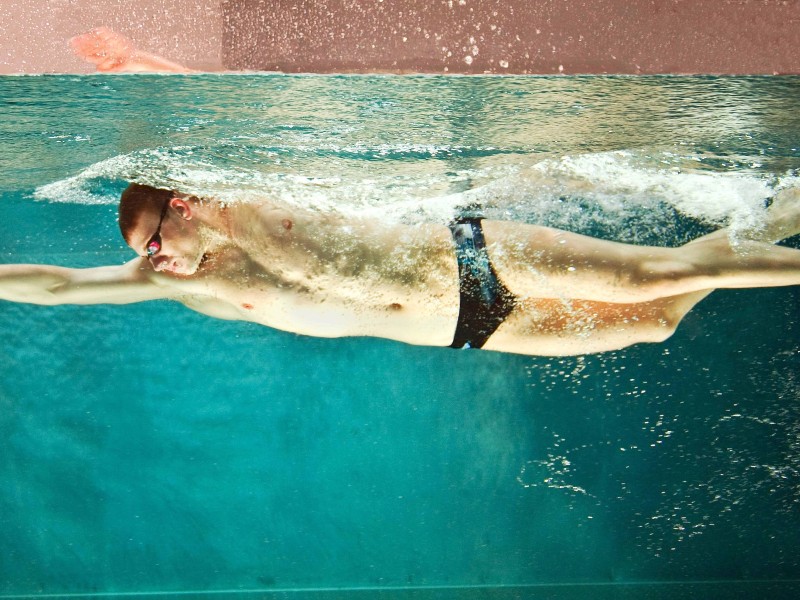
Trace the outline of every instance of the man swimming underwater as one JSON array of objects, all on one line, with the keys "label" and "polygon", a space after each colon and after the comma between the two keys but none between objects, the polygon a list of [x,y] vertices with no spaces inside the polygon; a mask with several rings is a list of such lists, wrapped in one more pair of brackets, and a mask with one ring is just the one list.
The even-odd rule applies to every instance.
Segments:
[{"label": "man swimming underwater", "polygon": [[388,225],[369,220],[284,209],[272,204],[229,204],[132,183],[121,196],[119,224],[127,244],[141,256],[123,265],[81,269],[44,265],[0,265],[0,299],[45,305],[110,303],[119,304],[170,298],[211,317],[249,321],[300,334],[323,337],[374,336],[420,345],[481,348],[522,354],[556,356],[603,352],[639,343],[663,341],[671,335],[687,312],[714,289],[800,285],[800,250],[770,244],[800,232],[800,190],[780,191],[757,238],[732,245],[723,229],[676,248],[638,246],[606,241],[545,227],[504,221],[470,219],[450,224]]}]

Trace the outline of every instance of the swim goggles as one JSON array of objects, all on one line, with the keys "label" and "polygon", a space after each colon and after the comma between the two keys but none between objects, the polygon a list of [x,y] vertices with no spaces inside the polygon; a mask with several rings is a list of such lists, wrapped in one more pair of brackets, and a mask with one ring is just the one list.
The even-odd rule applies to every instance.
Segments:
[{"label": "swim goggles", "polygon": [[164,218],[166,214],[170,199],[169,197],[163,204],[157,229],[146,245],[146,252],[148,258],[157,254],[162,249],[162,241],[160,232]]}]

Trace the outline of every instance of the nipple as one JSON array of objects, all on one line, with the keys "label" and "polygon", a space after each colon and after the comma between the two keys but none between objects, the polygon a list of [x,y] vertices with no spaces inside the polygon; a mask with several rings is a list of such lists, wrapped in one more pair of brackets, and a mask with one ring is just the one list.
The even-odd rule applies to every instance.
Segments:
[{"label": "nipple", "polygon": [[282,225],[284,229],[288,231],[292,229],[293,226],[293,222],[289,219],[288,218],[282,220]]},{"label": "nipple", "polygon": [[389,305],[389,308],[392,310],[397,311],[402,309],[402,305],[398,303],[393,303]]},{"label": "nipple", "polygon": [[244,309],[251,310],[254,308],[254,305],[253,305],[249,303],[242,303],[242,305],[241,305]]}]

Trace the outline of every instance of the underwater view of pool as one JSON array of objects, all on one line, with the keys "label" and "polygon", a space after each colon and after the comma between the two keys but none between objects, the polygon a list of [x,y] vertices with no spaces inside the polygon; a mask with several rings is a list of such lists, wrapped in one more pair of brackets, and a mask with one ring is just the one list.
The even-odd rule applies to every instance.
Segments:
[{"label": "underwater view of pool", "polygon": [[[212,320],[167,300],[130,305],[52,306],[0,303],[0,598],[54,595],[208,594],[296,597],[555,598],[798,597],[800,578],[800,287],[716,291],[692,311],[669,341],[587,356],[544,358],[483,351],[412,346],[376,338],[310,338],[242,322]],[[135,256],[118,233],[115,208],[122,190],[132,181],[240,203],[265,198],[285,206],[413,224],[469,214],[541,224],[629,243],[675,246],[725,225],[736,235],[761,224],[774,191],[800,184],[800,77],[509,77],[248,75],[0,76],[0,263],[40,263],[82,267],[124,263]]]}]

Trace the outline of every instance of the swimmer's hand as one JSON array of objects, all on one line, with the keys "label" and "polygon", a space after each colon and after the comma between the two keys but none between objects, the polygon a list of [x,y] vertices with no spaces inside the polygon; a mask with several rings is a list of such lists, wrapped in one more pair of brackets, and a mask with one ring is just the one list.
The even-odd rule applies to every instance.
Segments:
[{"label": "swimmer's hand", "polygon": [[95,65],[98,71],[105,72],[113,72],[124,70],[130,61],[134,50],[133,45],[129,39],[105,27],[101,27],[70,39],[70,44],[74,52],[81,58]]},{"label": "swimmer's hand", "polygon": [[189,73],[194,71],[181,65],[158,56],[137,50],[128,38],[106,27],[101,27],[69,39],[69,43],[77,56],[93,64],[99,72],[111,73],[154,72]]}]

